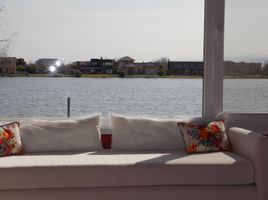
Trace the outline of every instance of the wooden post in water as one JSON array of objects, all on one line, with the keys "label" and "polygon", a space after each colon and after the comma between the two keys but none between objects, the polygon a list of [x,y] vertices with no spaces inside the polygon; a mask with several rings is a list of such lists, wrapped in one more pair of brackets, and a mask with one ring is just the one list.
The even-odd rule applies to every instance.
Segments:
[{"label": "wooden post in water", "polygon": [[70,118],[70,102],[71,98],[69,96],[67,99],[67,117]]}]

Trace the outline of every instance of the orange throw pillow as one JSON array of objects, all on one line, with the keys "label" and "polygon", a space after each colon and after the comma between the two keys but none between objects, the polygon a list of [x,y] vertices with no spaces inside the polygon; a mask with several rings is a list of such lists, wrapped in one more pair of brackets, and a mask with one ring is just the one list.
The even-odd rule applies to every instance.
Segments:
[{"label": "orange throw pillow", "polygon": [[14,122],[9,124],[1,126],[0,127],[0,157],[18,154],[21,154],[23,150],[20,136],[20,132],[19,129],[20,125],[18,122]]},{"label": "orange throw pillow", "polygon": [[225,132],[225,126],[224,121],[214,121],[207,124],[196,123],[190,122],[179,122],[178,125],[182,134],[185,143],[186,151],[189,153],[205,152],[220,151],[224,151],[229,150],[229,145],[227,135]]}]

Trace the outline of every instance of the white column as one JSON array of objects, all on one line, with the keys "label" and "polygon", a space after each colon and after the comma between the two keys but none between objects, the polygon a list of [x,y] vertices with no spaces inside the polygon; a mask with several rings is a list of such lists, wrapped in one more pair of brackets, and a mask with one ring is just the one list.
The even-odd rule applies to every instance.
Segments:
[{"label": "white column", "polygon": [[205,18],[204,31],[204,64],[203,103],[203,116],[212,116],[220,112],[222,112],[223,108],[223,69],[224,47],[224,22],[225,4],[225,0],[205,0],[205,13],[204,20]]}]

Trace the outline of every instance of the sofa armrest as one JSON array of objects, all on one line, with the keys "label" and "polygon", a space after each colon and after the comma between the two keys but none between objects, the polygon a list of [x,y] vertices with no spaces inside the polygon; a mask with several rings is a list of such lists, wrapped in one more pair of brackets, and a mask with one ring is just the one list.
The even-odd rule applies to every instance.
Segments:
[{"label": "sofa armrest", "polygon": [[254,164],[255,174],[255,182],[257,186],[258,190],[258,199],[261,200],[268,199],[268,138],[260,134],[247,130],[239,128],[230,128],[228,134],[231,146],[234,153],[249,160]]}]

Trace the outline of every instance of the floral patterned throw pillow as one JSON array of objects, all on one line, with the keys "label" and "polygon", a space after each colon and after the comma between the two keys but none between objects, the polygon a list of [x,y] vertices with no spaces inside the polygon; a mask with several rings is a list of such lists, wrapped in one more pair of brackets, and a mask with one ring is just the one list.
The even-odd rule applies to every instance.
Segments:
[{"label": "floral patterned throw pillow", "polygon": [[21,154],[23,151],[20,135],[19,129],[20,125],[17,121],[13,123],[1,126],[0,127],[0,157],[18,154]]},{"label": "floral patterned throw pillow", "polygon": [[188,122],[179,122],[178,125],[182,134],[185,144],[187,153],[191,153],[205,152],[220,151],[229,150],[229,145],[227,135],[225,132],[225,126],[224,121],[214,121],[207,124]]}]

